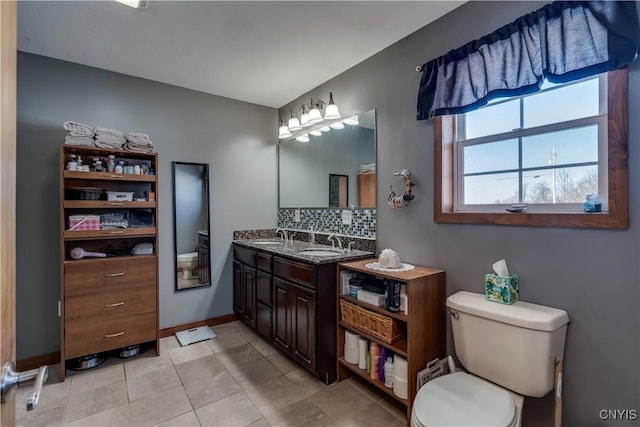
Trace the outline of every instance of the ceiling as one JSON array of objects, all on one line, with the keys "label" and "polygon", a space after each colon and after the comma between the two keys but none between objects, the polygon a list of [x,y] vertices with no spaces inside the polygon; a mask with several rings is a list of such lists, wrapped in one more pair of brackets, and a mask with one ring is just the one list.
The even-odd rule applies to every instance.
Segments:
[{"label": "ceiling", "polygon": [[99,68],[266,106],[278,108],[325,82],[459,6],[464,1],[282,1],[203,1],[195,2],[150,0],[146,9],[136,9],[111,1],[34,2],[21,0],[18,5],[18,50]]}]

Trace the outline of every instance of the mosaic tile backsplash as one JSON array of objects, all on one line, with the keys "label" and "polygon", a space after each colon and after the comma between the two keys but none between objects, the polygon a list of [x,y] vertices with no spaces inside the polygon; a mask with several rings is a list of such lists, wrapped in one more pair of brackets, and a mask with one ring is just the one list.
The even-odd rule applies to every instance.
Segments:
[{"label": "mosaic tile backsplash", "polygon": [[341,214],[342,209],[300,209],[300,222],[294,222],[294,211],[297,209],[289,208],[283,208],[278,210],[278,227],[290,229],[312,230],[323,233],[329,233],[375,239],[376,235],[376,209],[356,209],[352,210],[352,221],[351,225],[342,225]]}]

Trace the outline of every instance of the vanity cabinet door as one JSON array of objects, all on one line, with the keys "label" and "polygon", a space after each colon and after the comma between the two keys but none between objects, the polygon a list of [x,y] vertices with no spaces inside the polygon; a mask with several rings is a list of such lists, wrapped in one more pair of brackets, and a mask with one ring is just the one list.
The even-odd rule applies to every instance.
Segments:
[{"label": "vanity cabinet door", "polygon": [[291,327],[289,303],[290,297],[290,285],[286,282],[274,277],[273,280],[273,310],[272,314],[273,336],[273,342],[275,345],[288,353],[290,353]]},{"label": "vanity cabinet door", "polygon": [[316,367],[316,291],[296,285],[290,284],[291,302],[291,330],[292,338],[291,343],[292,347],[291,351],[293,357],[305,367],[315,373]]},{"label": "vanity cabinet door", "polygon": [[236,314],[241,318],[243,317],[244,309],[243,284],[243,264],[233,260],[233,309]]},{"label": "vanity cabinet door", "polygon": [[244,320],[254,329],[256,326],[256,269],[245,265],[243,268],[243,286],[244,308]]}]

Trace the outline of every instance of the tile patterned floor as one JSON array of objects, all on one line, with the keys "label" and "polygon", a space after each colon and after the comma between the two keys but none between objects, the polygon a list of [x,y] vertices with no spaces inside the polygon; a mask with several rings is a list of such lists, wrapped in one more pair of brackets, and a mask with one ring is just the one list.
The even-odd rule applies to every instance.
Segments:
[{"label": "tile patterned floor", "polygon": [[100,367],[82,372],[69,372],[66,382],[60,382],[58,377],[59,366],[50,366],[50,379],[45,386],[36,410],[27,413],[24,405],[31,387],[20,387],[16,394],[17,426],[283,426],[374,426],[397,427],[406,426],[404,408],[376,389],[358,379],[353,378],[326,386],[240,322],[236,321],[212,328],[217,335],[216,339],[181,347],[174,336],[161,339],[161,356],[155,357],[151,350],[136,358],[126,361],[110,358]]}]

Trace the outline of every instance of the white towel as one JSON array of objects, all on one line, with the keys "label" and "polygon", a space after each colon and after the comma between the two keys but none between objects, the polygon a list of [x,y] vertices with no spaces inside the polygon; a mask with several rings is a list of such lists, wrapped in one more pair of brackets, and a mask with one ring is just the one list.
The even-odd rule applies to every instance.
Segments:
[{"label": "white towel", "polygon": [[147,146],[143,146],[138,144],[130,143],[132,142],[127,142],[124,146],[123,148],[128,151],[132,152],[141,153],[153,153],[154,151],[153,147],[151,145]]},{"label": "white towel", "polygon": [[136,139],[141,140],[148,140],[150,139],[149,135],[144,133],[131,132],[126,135],[127,139],[132,140]]},{"label": "white towel", "polygon": [[95,142],[95,146],[100,148],[111,149],[122,149],[122,144],[116,142],[105,140],[96,140]]},{"label": "white towel", "polygon": [[71,136],[66,136],[65,139],[65,144],[68,145],[83,146],[87,146],[91,147],[95,146],[95,142],[93,138],[89,137]]},{"label": "white towel", "polygon": [[117,137],[112,135],[97,135],[96,137],[96,141],[99,141],[112,143],[120,145],[120,146],[126,143],[126,139]]},{"label": "white towel", "polygon": [[96,135],[101,135],[99,134],[106,135],[113,135],[118,137],[125,138],[125,137],[124,133],[118,130],[102,127],[98,126],[97,128],[96,126]]},{"label": "white towel", "polygon": [[85,137],[93,137],[94,133],[94,129],[90,126],[82,123],[70,121],[63,122],[63,127],[67,130],[70,136]]}]

